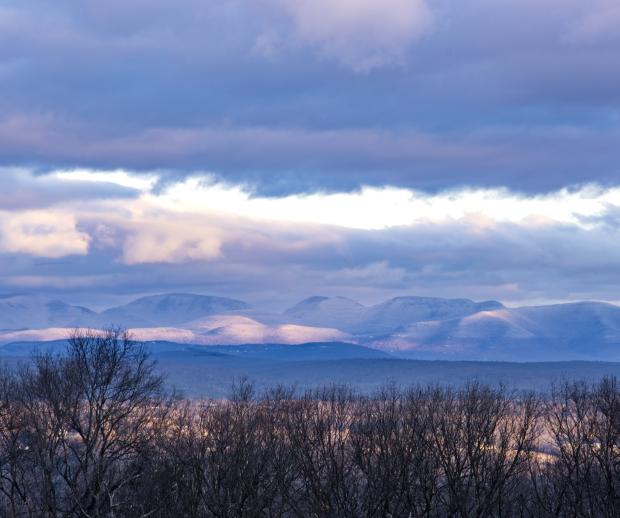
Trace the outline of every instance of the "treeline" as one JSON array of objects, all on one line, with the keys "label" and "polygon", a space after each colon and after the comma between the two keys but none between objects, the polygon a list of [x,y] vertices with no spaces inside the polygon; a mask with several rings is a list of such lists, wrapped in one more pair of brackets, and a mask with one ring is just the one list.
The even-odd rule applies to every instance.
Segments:
[{"label": "treeline", "polygon": [[117,330],[102,334],[75,334],[64,356],[42,355],[17,370],[5,370],[0,377],[0,516],[163,517],[489,517],[493,516],[620,517],[620,392],[615,379],[606,379],[595,386],[569,382],[555,388],[550,395],[516,394],[475,383],[458,390],[441,386],[401,390],[391,386],[372,396],[362,396],[345,387],[332,387],[301,394],[280,386],[257,396],[251,384],[240,382],[226,401],[191,401],[167,394],[147,350]]}]

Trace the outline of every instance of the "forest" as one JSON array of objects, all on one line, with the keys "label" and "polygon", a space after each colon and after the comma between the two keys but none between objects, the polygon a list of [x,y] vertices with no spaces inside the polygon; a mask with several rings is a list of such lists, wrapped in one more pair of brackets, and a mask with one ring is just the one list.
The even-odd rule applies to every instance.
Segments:
[{"label": "forest", "polygon": [[75,332],[64,352],[39,354],[17,367],[5,367],[0,374],[0,516],[31,517],[463,517],[620,517],[620,390],[616,379],[609,377],[595,384],[571,381],[557,383],[544,392],[513,391],[474,380],[461,388],[436,385],[403,387],[389,384],[371,395],[356,393],[351,387],[336,385],[306,391],[283,385],[259,391],[248,380],[239,379],[226,399],[191,399],[168,389],[148,350],[120,329],[103,332]]}]

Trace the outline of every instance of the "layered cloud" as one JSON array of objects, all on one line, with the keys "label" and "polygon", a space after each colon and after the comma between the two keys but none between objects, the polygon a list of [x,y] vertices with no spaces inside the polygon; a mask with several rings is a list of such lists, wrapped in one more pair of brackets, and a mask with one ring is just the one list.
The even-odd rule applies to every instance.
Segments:
[{"label": "layered cloud", "polygon": [[202,2],[195,0],[136,2],[83,2],[79,5],[26,0],[5,3],[0,10],[0,163],[48,169],[64,168],[166,170],[170,177],[181,178],[196,170],[210,170],[231,183],[251,182],[264,193],[287,193],[326,189],[338,191],[385,184],[422,190],[441,190],[463,185],[543,192],[581,183],[613,183],[618,173],[620,71],[616,65],[620,42],[615,33],[618,7],[610,0],[579,2],[575,0],[436,1],[412,0],[303,0],[292,2],[269,0]]},{"label": "layered cloud", "polygon": [[[397,187],[367,188],[349,192],[303,194],[263,197],[246,184],[221,183],[214,175],[196,174],[180,182],[162,182],[161,173],[151,172],[150,177],[124,171],[56,171],[43,176],[28,175],[32,186],[42,182],[60,191],[62,185],[100,185],[105,196],[90,199],[80,196],[59,198],[43,212],[25,208],[0,213],[0,258],[4,266],[0,283],[5,290],[85,292],[90,294],[135,293],[187,290],[225,294],[278,305],[315,293],[342,294],[369,301],[396,294],[464,295],[476,298],[498,298],[508,302],[590,299],[617,300],[611,280],[620,276],[619,218],[620,188],[591,185],[564,189],[541,195],[520,194],[506,189],[453,189],[432,194]],[[133,197],[119,196],[109,184],[132,189]],[[46,196],[33,187],[33,196]]]},{"label": "layered cloud", "polygon": [[[79,200],[87,201],[99,199],[123,199],[132,197],[137,195],[136,185],[128,185],[120,180],[113,172],[109,172],[96,183],[83,179],[85,178],[92,179],[97,177],[90,171],[86,177],[80,177],[79,172],[73,171],[66,181],[60,182],[56,180],[62,176],[62,172],[58,172],[56,176],[38,176],[33,174],[32,170],[23,168],[0,168],[0,211],[5,211],[29,209],[42,209],[59,204],[64,201]],[[145,178],[140,178],[134,181],[140,182],[138,186],[144,186]]]},{"label": "layered cloud", "polygon": [[620,81],[617,1],[517,0],[456,2],[445,0],[229,0],[222,2],[183,0],[50,2],[23,0],[3,3],[0,12],[0,291],[66,291],[97,306],[101,298],[173,290],[211,292],[280,305],[317,292],[349,295],[367,302],[405,293],[503,299],[507,302],[618,298],[614,288],[620,275],[619,217]]},{"label": "layered cloud", "polygon": [[[495,127],[463,136],[428,134],[402,129],[392,131],[359,129],[319,130],[214,127],[204,128],[158,128],[116,136],[92,134],[90,127],[66,128],[61,124],[33,120],[16,128],[11,126],[4,131],[10,138],[0,140],[1,156],[13,156],[13,160],[46,158],[48,170],[55,163],[97,164],[107,168],[128,168],[150,175],[152,170],[164,170],[171,179],[186,177],[207,163],[220,179],[238,183],[250,182],[262,193],[275,194],[321,190],[348,190],[365,185],[387,184],[417,189],[434,190],[466,185],[481,187],[506,187],[533,192],[540,192],[595,180],[601,183],[613,183],[618,173],[616,163],[620,134],[617,129],[539,128],[506,132]],[[20,141],[17,152],[10,142]],[[0,136],[4,133],[0,120]]]}]

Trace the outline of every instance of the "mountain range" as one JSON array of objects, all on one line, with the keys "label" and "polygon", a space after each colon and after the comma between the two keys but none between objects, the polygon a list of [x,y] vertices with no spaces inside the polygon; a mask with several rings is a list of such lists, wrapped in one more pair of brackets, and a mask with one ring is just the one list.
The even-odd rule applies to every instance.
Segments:
[{"label": "mountain range", "polygon": [[595,360],[616,361],[620,359],[620,307],[608,303],[588,302],[509,308],[496,301],[477,302],[467,299],[452,299],[425,297],[397,297],[369,307],[344,297],[310,297],[281,313],[267,312],[236,299],[192,294],[165,294],[142,297],[127,304],[99,312],[40,296],[24,295],[0,296],[0,343],[64,339],[75,328],[103,328],[114,326],[129,328],[136,339],[149,341],[164,340],[178,343],[204,345],[277,344],[301,344],[311,342],[346,342],[409,358],[529,361],[540,360]]}]

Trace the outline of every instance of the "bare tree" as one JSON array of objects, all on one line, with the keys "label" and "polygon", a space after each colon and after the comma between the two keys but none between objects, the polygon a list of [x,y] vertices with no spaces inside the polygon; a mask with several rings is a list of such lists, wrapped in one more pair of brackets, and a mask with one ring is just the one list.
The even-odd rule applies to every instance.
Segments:
[{"label": "bare tree", "polygon": [[594,441],[592,454],[596,459],[598,471],[596,491],[599,496],[596,500],[595,511],[598,515],[611,517],[620,513],[620,389],[616,378],[604,378],[598,386],[593,390],[593,402],[595,407]]},{"label": "bare tree", "polygon": [[620,513],[620,395],[616,379],[608,378],[594,386],[572,382],[555,387],[549,397],[513,393],[476,383],[457,389],[446,387],[413,388],[405,391],[391,385],[371,396],[356,395],[349,387],[334,386],[297,395],[292,388],[276,387],[259,396],[248,380],[240,380],[227,400],[189,400],[167,394],[146,349],[121,331],[74,333],[64,354],[36,356],[31,364],[13,371],[0,369],[0,515],[36,517],[238,517],[489,517],[618,517]]},{"label": "bare tree", "polygon": [[313,516],[322,517],[335,516],[352,517],[361,516],[360,497],[360,475],[356,466],[352,461],[353,454],[349,436],[355,406],[359,403],[348,387],[334,386],[312,393],[308,393],[290,406],[286,415],[286,435],[291,447],[295,472],[295,478],[291,493],[290,502],[296,516]]},{"label": "bare tree", "polygon": [[351,429],[351,440],[354,453],[354,461],[363,477],[365,491],[362,498],[364,516],[431,516],[436,506],[439,481],[439,464],[437,455],[429,440],[429,422],[427,414],[424,410],[425,394],[421,389],[413,389],[404,394],[390,385],[360,406]]},{"label": "bare tree", "polygon": [[17,401],[23,412],[28,434],[27,448],[36,461],[37,469],[34,477],[40,488],[39,513],[47,515],[110,516],[132,504],[119,498],[123,488],[142,475],[137,459],[150,448],[156,421],[162,419],[167,407],[162,391],[162,379],[157,373],[145,347],[132,341],[127,334],[117,330],[102,332],[76,332],[70,339],[66,355],[54,356],[48,354],[36,358],[34,366],[22,371]]},{"label": "bare tree", "polygon": [[565,382],[553,389],[552,396],[547,402],[545,414],[545,428],[550,436],[550,455],[535,465],[533,471],[534,488],[538,497],[539,508],[551,516],[596,517],[601,516],[614,517],[618,516],[620,488],[620,397],[616,379],[608,378],[592,389],[585,382]]},{"label": "bare tree", "polygon": [[537,407],[536,399],[530,395],[517,403],[507,396],[503,389],[495,390],[473,382],[460,391],[437,388],[430,393],[428,403],[432,444],[438,454],[444,480],[444,490],[440,493],[444,510],[448,516],[474,517],[495,516],[510,516],[519,505],[519,492],[515,490],[521,479],[527,472],[528,460],[534,450]]},{"label": "bare tree", "polygon": [[32,483],[33,462],[25,445],[28,440],[27,431],[28,429],[24,413],[16,398],[18,385],[16,376],[5,368],[0,371],[0,492],[3,496],[0,500],[0,514],[10,516],[16,516],[20,514],[34,514],[27,512],[28,503],[32,501],[31,495],[36,491]]}]

